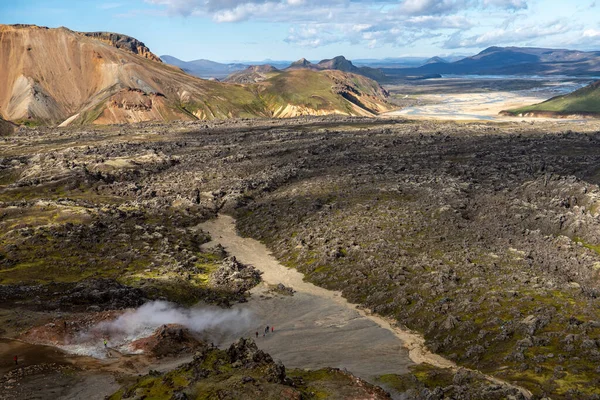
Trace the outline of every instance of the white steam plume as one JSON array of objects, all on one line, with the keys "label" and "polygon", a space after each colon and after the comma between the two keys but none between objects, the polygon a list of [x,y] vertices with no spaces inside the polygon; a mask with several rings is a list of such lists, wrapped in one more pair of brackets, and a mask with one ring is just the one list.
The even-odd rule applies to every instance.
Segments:
[{"label": "white steam plume", "polygon": [[251,324],[251,314],[245,310],[224,309],[216,307],[201,307],[185,309],[164,301],[155,301],[144,304],[136,310],[131,310],[126,312],[113,321],[106,321],[99,324],[95,329],[111,334],[115,334],[131,338],[138,338],[147,336],[162,325],[171,324],[179,324],[199,333],[215,329],[230,332],[245,328]]},{"label": "white steam plume", "polygon": [[152,335],[156,329],[163,325],[176,324],[184,326],[192,331],[208,338],[212,341],[218,340],[218,337],[237,335],[247,331],[251,325],[252,315],[250,311],[237,309],[225,309],[212,306],[198,306],[187,309],[165,301],[148,302],[137,309],[127,311],[114,320],[101,322],[86,332],[79,335],[76,340],[61,347],[72,354],[89,355],[100,358],[104,358],[106,353],[102,344],[104,339],[108,339],[109,347],[129,352],[128,346],[134,341]]}]

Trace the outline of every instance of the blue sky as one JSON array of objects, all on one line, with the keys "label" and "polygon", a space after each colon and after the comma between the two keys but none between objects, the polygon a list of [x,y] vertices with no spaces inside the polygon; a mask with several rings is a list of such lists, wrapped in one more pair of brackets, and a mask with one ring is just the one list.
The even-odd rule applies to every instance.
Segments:
[{"label": "blue sky", "polygon": [[156,55],[168,54],[186,60],[204,58],[219,61],[244,60],[294,60],[303,57],[317,60],[342,54],[352,59],[457,54],[472,54],[492,45],[508,45],[600,50],[600,0],[561,0],[400,0],[132,0],[0,0],[0,24],[24,23],[54,27],[63,26],[80,31],[109,31],[127,34],[144,42]]}]

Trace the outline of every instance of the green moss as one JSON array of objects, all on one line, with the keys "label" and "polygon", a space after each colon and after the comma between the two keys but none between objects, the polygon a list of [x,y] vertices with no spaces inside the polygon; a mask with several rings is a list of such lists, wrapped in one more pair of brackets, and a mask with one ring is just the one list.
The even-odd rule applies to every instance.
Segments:
[{"label": "green moss", "polygon": [[578,237],[574,237],[573,240],[574,241],[578,243],[581,243],[584,247],[589,249],[599,254],[600,254],[600,245],[597,245],[591,244],[583,240],[582,238]]},{"label": "green moss", "polygon": [[388,374],[380,376],[376,379],[377,383],[381,385],[386,388],[391,389],[399,393],[403,393],[407,391],[416,387],[416,382],[410,379],[410,377],[405,375]]},{"label": "green moss", "polygon": [[20,120],[14,121],[17,125],[21,125],[32,128],[43,126],[46,122],[38,119],[22,119]]}]

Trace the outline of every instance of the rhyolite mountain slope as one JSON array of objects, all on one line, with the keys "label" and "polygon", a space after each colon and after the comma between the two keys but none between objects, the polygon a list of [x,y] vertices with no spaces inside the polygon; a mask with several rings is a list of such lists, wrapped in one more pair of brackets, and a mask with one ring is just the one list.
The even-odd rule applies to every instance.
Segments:
[{"label": "rhyolite mountain slope", "polygon": [[[90,34],[75,32],[65,28],[52,29],[35,26],[13,25],[0,25],[0,117],[13,122],[31,124],[103,124],[154,121],[217,119],[240,117],[270,117],[278,115],[281,104],[277,103],[275,109],[261,98],[260,93],[264,87],[258,88],[207,81],[189,75],[180,69],[155,60],[150,51],[139,42],[124,41],[133,45],[125,46],[112,34]],[[334,77],[330,74],[311,71],[307,76],[321,88],[329,87],[326,102],[315,102],[311,94],[280,93],[281,97],[290,99],[292,105],[302,110],[301,115],[332,113],[356,115],[372,115],[372,109],[387,110],[389,106],[385,99],[385,92],[375,83],[350,74]],[[364,96],[377,104],[373,107],[351,102]],[[346,93],[340,88],[339,79],[348,80],[342,86],[360,93]],[[293,71],[280,76],[284,81],[288,76],[293,82],[295,78]],[[297,90],[297,85],[279,85],[286,90]]]},{"label": "rhyolite mountain slope", "polygon": [[537,48],[506,47],[490,47],[475,55],[450,63],[429,63],[418,68],[396,69],[394,71],[386,70],[386,73],[393,73],[397,75],[450,74],[481,74],[518,75],[531,75],[535,74],[548,75],[569,75],[586,76],[600,75],[600,52],[588,52],[573,50]]},{"label": "rhyolite mountain slope", "polygon": [[554,97],[544,102],[537,104],[516,109],[505,111],[501,114],[507,115],[528,116],[553,117],[586,116],[600,117],[600,81],[597,81],[585,87],[568,94]]}]

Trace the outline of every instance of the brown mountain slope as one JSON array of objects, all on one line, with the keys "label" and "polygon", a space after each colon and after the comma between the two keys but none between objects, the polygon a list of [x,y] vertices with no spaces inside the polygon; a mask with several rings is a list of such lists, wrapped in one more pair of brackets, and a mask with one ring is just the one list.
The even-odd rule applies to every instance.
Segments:
[{"label": "brown mountain slope", "polygon": [[[0,25],[0,116],[7,120],[37,124],[119,123],[163,120],[222,119],[236,117],[269,117],[275,112],[260,96],[256,87],[226,84],[208,81],[193,77],[179,69],[153,60],[148,49],[134,39],[124,41],[132,46],[118,46],[118,37],[89,36],[63,28],[51,29],[34,26],[12,26]],[[312,72],[323,85],[329,85],[331,94],[337,85],[329,75]],[[316,111],[311,104],[304,104],[307,113],[321,114],[323,107]],[[352,110],[363,108],[359,103],[349,108],[351,115],[363,114]],[[385,97],[376,100],[382,107],[386,107]],[[284,97],[294,97],[292,93],[283,93]],[[298,102],[306,96],[295,97]],[[328,105],[327,109],[339,109]]]}]

